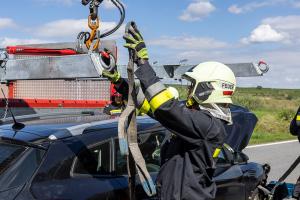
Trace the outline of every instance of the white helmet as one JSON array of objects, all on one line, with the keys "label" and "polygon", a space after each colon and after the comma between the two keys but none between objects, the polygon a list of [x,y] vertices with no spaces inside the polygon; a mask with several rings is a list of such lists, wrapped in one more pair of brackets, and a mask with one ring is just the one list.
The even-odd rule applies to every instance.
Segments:
[{"label": "white helmet", "polygon": [[179,93],[177,89],[173,87],[168,87],[167,89],[174,97],[174,99],[178,99],[179,97]]},{"label": "white helmet", "polygon": [[236,79],[234,74],[230,68],[223,64],[218,62],[205,62],[198,65],[187,72],[181,77],[185,79],[192,83],[192,87],[190,93],[189,99],[188,100],[188,104],[192,105],[195,101],[199,104],[227,103],[231,104],[232,100],[231,98],[235,90],[236,86]]}]

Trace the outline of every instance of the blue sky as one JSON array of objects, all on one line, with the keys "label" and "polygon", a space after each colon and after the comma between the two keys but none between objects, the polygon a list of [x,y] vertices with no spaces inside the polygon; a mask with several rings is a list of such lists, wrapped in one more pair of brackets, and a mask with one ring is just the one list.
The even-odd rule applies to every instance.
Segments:
[{"label": "blue sky", "polygon": [[[254,86],[261,85],[265,87],[284,88],[300,88],[300,4],[300,0],[231,0],[225,1],[219,0],[123,0],[127,12],[126,21],[135,20],[144,36],[152,60],[161,63],[177,63],[182,59],[188,59],[191,64],[214,60],[227,63],[246,62],[255,62],[263,59],[271,65],[271,71],[263,77],[255,78],[239,79],[239,86]],[[81,5],[80,0],[22,0],[17,3],[6,1],[1,2],[0,25],[0,47],[14,44],[71,41],[75,41],[77,33],[87,28],[86,20],[88,13],[88,8]],[[109,1],[105,0],[100,11],[103,29],[111,28],[118,19],[118,12],[111,5]],[[119,63],[126,64],[127,52],[121,47],[123,43],[122,39],[123,29],[120,30],[110,38],[117,39],[120,51]]]}]

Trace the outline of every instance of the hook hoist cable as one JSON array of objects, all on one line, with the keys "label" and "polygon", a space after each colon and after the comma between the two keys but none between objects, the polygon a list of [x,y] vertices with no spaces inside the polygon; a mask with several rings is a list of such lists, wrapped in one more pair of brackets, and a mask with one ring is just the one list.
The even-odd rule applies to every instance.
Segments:
[{"label": "hook hoist cable", "polygon": [[100,44],[100,39],[108,36],[112,34],[120,28],[124,21],[125,17],[125,8],[123,4],[118,0],[111,0],[111,3],[119,10],[120,14],[120,19],[117,25],[112,29],[102,34],[101,35],[99,30],[100,24],[100,20],[98,16],[98,11],[100,4],[104,1],[102,0],[82,0],[82,4],[85,6],[89,4],[91,4],[89,6],[90,14],[88,18],[88,25],[91,30],[91,32],[81,32],[78,34],[77,41],[78,42],[77,49],[79,52],[83,52],[83,45],[84,43],[88,50],[92,50],[94,51],[99,48]]}]

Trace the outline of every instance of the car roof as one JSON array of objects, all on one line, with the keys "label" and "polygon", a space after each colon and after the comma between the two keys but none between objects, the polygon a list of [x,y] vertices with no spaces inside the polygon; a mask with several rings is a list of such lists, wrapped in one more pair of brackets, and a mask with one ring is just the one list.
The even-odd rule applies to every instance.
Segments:
[{"label": "car roof", "polygon": [[[77,136],[95,130],[99,130],[116,129],[118,126],[118,121],[119,117],[113,117],[106,115],[96,115],[92,116],[81,116],[65,117],[61,118],[57,117],[54,119],[41,119],[32,121],[24,122],[25,126],[24,128],[18,131],[13,129],[13,124],[9,124],[0,126],[0,137],[14,138],[15,139],[27,142],[40,143],[46,141],[53,140],[57,140],[74,136]],[[161,126],[158,122],[148,117],[137,117],[138,131],[142,130],[148,127],[157,126]]]}]

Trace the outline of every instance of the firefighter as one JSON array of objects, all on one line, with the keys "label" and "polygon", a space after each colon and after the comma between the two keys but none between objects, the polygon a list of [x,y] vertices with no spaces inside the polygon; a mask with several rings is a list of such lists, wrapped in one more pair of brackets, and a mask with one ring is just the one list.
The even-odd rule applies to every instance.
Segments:
[{"label": "firefighter", "polygon": [[[290,127],[290,131],[292,135],[298,136],[298,139],[300,143],[300,106],[294,118],[291,122]],[[299,177],[296,183],[294,188],[293,197],[297,199],[300,197],[300,177]]]},{"label": "firefighter", "polygon": [[299,142],[300,140],[300,106],[299,108],[296,115],[292,121],[291,122],[290,127],[290,131],[292,135],[298,136]]},{"label": "firefighter", "polygon": [[114,85],[112,83],[111,88],[111,103],[104,107],[103,113],[110,115],[120,115],[122,111],[123,107],[123,99],[121,94],[114,89]]},{"label": "firefighter", "polygon": [[[141,35],[137,29],[132,27],[129,35],[123,36],[126,41],[125,47],[134,50],[137,58],[135,62],[139,68],[134,73],[141,83],[137,90],[137,108],[153,117],[173,133],[170,140],[164,144],[161,150],[161,167],[157,179],[158,198],[166,200],[172,199],[177,200],[183,199],[188,200],[206,200],[215,198],[216,190],[216,185],[212,179],[216,165],[215,161],[219,154],[226,135],[224,125],[232,123],[231,113],[229,107],[232,102],[231,97],[236,89],[236,80],[232,71],[226,65],[216,62],[208,62],[200,64],[184,74],[183,78],[191,82],[187,104],[183,106],[161,82],[148,62],[148,51]],[[107,72],[103,75],[116,82],[115,83],[118,91],[122,93],[129,90],[125,80],[120,77],[117,71],[111,73]]]}]

